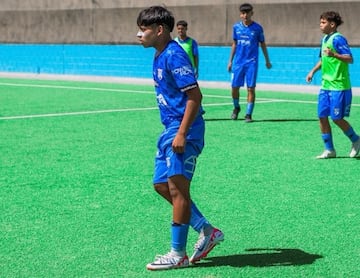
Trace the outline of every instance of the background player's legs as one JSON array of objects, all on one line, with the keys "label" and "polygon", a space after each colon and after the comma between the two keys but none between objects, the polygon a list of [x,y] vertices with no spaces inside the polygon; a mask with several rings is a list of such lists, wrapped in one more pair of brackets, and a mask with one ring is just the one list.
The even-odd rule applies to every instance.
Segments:
[{"label": "background player's legs", "polygon": [[358,134],[356,133],[352,127],[349,122],[348,122],[344,119],[339,119],[337,120],[333,120],[333,121],[343,132],[350,140],[352,143],[351,151],[349,156],[351,157],[355,157],[359,154],[360,148],[360,138]]},{"label": "background player's legs", "polygon": [[323,118],[319,118],[320,128],[322,134],[331,133],[331,128],[328,117],[321,117]]},{"label": "background player's legs", "polygon": [[344,119],[336,119],[338,120],[333,120],[333,121],[344,133],[351,127],[349,123]]},{"label": "background player's legs", "polygon": [[247,108],[245,117],[245,121],[247,122],[251,122],[252,120],[252,114],[254,109],[255,101],[255,87],[248,87],[247,90]]},{"label": "background player's legs", "polygon": [[241,109],[240,108],[239,98],[240,96],[240,87],[232,87],[232,92],[231,90],[232,96],[232,97],[234,108],[231,117],[231,119],[236,120]]},{"label": "background player's legs", "polygon": [[323,153],[316,157],[319,159],[333,158],[336,157],[336,153],[334,148],[332,135],[331,128],[328,117],[321,117],[319,119],[321,134],[325,149]]}]

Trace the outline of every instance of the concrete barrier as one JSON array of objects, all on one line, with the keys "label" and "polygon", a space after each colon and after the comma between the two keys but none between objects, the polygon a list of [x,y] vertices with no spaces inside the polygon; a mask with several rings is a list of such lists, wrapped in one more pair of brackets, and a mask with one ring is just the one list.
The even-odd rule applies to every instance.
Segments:
[{"label": "concrete barrier", "polygon": [[[111,0],[66,0],[58,1],[36,0],[2,0],[0,4],[0,42],[5,43],[58,43],[131,44],[136,43],[136,17],[142,8],[158,3],[158,1],[132,0],[115,1]],[[351,46],[360,46],[360,37],[357,30],[360,7],[360,1],[344,1],[276,0],[254,0],[248,2],[253,3],[255,13],[253,19],[263,25],[268,45],[279,46],[287,45],[292,46],[315,46],[319,44],[321,36],[319,29],[319,15],[325,10],[335,10],[340,12],[345,23],[339,29],[348,39]],[[184,1],[167,0],[166,5],[174,13],[176,20],[183,19],[189,21],[189,34],[195,38],[201,45],[230,45],[232,40],[232,25],[239,20],[239,13],[238,8],[242,1],[224,0],[214,0]]]}]

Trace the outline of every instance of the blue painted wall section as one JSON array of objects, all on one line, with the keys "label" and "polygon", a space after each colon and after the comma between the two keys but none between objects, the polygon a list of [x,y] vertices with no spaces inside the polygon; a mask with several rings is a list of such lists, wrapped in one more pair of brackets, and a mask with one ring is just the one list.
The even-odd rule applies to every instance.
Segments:
[{"label": "blue painted wall section", "polygon": [[[57,45],[37,44],[0,44],[0,72],[19,72],[55,74],[110,76],[119,77],[152,78],[152,61],[154,54],[154,48],[144,48],[139,45],[75,45],[61,44]],[[269,53],[273,66],[271,70],[266,69],[263,56],[260,50],[258,83],[305,85],[306,75],[319,59],[319,47],[268,47]],[[230,52],[230,47],[218,46],[200,46],[200,75],[199,79],[205,81],[230,82],[230,74],[226,71]],[[357,61],[357,57],[360,57],[360,48],[352,48],[355,61],[350,67],[352,85],[360,88],[360,65]],[[318,72],[313,81],[313,85],[320,85],[320,75]]]}]

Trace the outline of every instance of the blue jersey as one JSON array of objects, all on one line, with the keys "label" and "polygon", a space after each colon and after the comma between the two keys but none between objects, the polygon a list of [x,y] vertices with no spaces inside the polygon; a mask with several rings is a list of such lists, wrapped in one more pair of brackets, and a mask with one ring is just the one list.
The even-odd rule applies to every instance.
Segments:
[{"label": "blue jersey", "polygon": [[248,26],[244,25],[242,21],[241,21],[233,25],[233,39],[236,43],[236,48],[235,55],[233,61],[233,68],[239,66],[250,63],[258,63],[259,43],[265,42],[264,34],[262,26],[255,22],[253,22]]},{"label": "blue jersey", "polygon": [[[174,41],[170,41],[163,51],[154,58],[153,69],[153,76],[155,87],[157,101],[160,112],[161,121],[167,128],[171,123],[180,124],[184,114],[188,98],[186,92],[187,91],[198,86],[190,60],[188,56],[179,44]],[[202,115],[202,108],[200,108],[199,115]]]}]

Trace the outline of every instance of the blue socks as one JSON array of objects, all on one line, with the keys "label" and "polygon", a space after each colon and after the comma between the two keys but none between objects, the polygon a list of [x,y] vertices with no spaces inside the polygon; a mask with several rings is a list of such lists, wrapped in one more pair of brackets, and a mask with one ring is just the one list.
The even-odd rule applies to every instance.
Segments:
[{"label": "blue socks", "polygon": [[240,108],[239,99],[240,98],[234,99],[233,97],[233,104],[235,108]]},{"label": "blue socks", "polygon": [[194,203],[191,201],[191,213],[190,224],[180,224],[173,222],[171,226],[171,249],[176,252],[180,253],[186,250],[186,246],[189,227],[190,226],[200,234],[201,230],[211,226],[205,217],[201,213]]},{"label": "blue socks", "polygon": [[326,150],[333,151],[334,149],[333,141],[332,136],[332,134],[330,133],[324,133],[326,134],[322,134],[322,138],[324,142],[325,148]]},{"label": "blue socks", "polygon": [[[247,115],[252,115],[254,108],[255,103],[249,103],[251,102],[247,103],[247,107],[246,112]],[[240,108],[239,99],[233,99],[233,102],[234,108]]]},{"label": "blue socks", "polygon": [[178,252],[185,252],[186,250],[187,237],[188,235],[189,224],[182,224],[174,223],[173,221],[171,228],[171,249]]},{"label": "blue socks", "polygon": [[196,206],[192,201],[191,203],[191,211],[190,226],[199,233],[204,226],[209,225],[210,225],[209,223]]},{"label": "blue socks", "polygon": [[[251,102],[247,103],[247,107],[246,112],[247,115],[252,115],[254,108],[255,103],[249,103]],[[240,108],[239,99],[233,99],[233,102],[234,108]]]},{"label": "blue socks", "polygon": [[248,115],[252,115],[254,108],[254,103],[250,103],[250,101],[247,105],[246,115],[247,114]]},{"label": "blue socks", "polygon": [[[327,134],[322,134],[322,138],[324,142],[325,148],[326,149],[331,151],[334,150],[332,135],[331,133],[325,133]],[[352,127],[351,127],[344,133],[353,143],[355,142],[360,138],[359,135],[356,134]]]},{"label": "blue socks", "polygon": [[350,142],[354,142],[352,143],[356,142],[359,138],[359,137],[355,132],[351,126],[346,132],[343,133],[352,141]]}]

